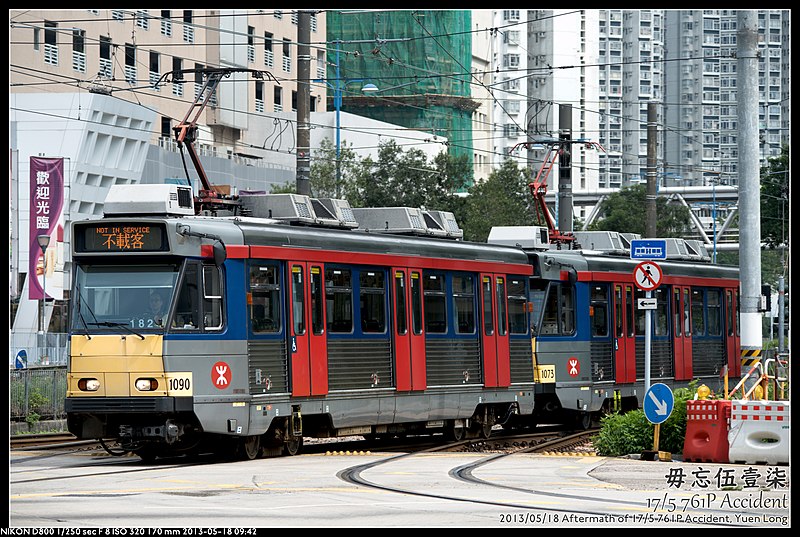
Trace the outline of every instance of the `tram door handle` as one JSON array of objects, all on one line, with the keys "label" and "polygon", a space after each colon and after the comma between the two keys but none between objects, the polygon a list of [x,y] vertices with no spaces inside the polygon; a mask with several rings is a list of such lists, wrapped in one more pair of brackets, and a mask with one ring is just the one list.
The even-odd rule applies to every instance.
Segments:
[{"label": "tram door handle", "polygon": [[615,351],[618,351],[619,349],[619,339],[615,337],[614,342]]}]

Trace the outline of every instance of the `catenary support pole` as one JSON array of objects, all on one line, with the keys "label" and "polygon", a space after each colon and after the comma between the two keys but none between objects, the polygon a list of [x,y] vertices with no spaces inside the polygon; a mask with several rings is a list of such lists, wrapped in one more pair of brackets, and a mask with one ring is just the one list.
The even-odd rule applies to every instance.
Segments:
[{"label": "catenary support pole", "polygon": [[304,10],[298,10],[298,70],[297,93],[297,125],[296,188],[297,194],[311,196],[310,179],[310,85],[311,63],[310,49],[311,29],[311,12]]},{"label": "catenary support pole", "polygon": [[[758,32],[758,15],[756,10],[738,10],[737,15],[737,76],[738,152],[740,255],[739,259],[741,288],[740,312],[741,338],[741,364],[743,373],[760,361],[762,345],[762,317],[760,312],[761,280],[760,175],[758,112],[759,97],[757,44]],[[760,379],[753,378],[746,383],[747,388]]]}]

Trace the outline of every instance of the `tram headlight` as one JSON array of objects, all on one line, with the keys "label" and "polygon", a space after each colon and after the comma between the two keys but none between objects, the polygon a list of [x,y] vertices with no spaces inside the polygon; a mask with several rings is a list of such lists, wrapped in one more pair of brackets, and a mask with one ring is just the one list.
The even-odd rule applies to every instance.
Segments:
[{"label": "tram headlight", "polygon": [[158,386],[158,381],[153,378],[140,378],[136,380],[135,385],[136,389],[140,391],[153,391],[157,390]]},{"label": "tram headlight", "polygon": [[78,388],[82,391],[88,391],[93,392],[98,390],[100,386],[100,380],[93,378],[83,378],[78,381]]}]

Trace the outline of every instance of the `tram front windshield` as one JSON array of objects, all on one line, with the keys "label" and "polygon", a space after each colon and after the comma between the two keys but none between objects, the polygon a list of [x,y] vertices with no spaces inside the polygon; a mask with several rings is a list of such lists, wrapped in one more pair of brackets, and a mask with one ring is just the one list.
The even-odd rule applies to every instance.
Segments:
[{"label": "tram front windshield", "polygon": [[164,332],[180,267],[173,264],[127,265],[80,264],[76,268],[76,273],[71,324],[72,332],[104,332],[119,333],[120,329],[141,332]]}]

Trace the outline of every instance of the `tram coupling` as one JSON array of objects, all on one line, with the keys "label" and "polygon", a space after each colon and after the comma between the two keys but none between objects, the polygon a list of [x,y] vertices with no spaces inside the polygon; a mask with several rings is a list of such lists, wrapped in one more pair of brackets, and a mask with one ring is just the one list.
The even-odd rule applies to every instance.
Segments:
[{"label": "tram coupling", "polygon": [[184,426],[168,418],[164,425],[120,425],[119,430],[119,435],[122,440],[138,441],[147,439],[151,440],[156,439],[164,441],[166,444],[171,445],[177,442],[184,433]]}]

